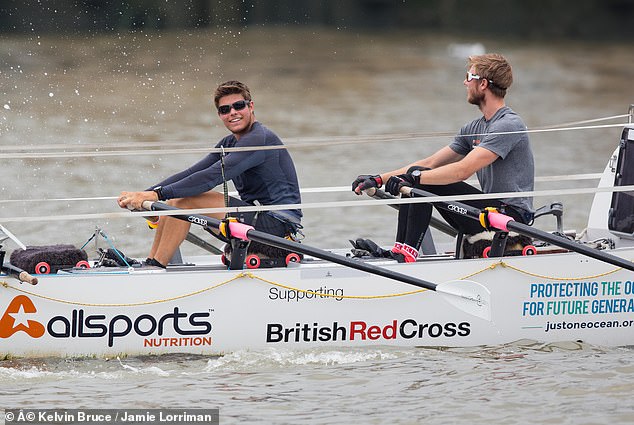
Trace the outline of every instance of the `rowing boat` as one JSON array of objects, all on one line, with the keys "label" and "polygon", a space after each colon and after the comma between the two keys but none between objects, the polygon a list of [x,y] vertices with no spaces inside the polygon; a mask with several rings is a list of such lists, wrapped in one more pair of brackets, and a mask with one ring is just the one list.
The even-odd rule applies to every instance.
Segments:
[{"label": "rowing boat", "polygon": [[[558,233],[536,232],[547,242],[537,248],[537,255],[499,256],[465,259],[450,251],[420,256],[417,262],[400,264],[384,258],[352,258],[346,249],[326,251],[300,244],[306,257],[300,262],[290,262],[287,267],[227,269],[219,255],[193,256],[165,269],[150,267],[93,267],[68,267],[51,274],[25,275],[5,260],[0,282],[0,354],[4,356],[103,356],[175,353],[220,354],[242,349],[379,346],[432,346],[463,347],[501,344],[524,340],[544,342],[578,341],[605,346],[634,345],[634,242],[631,170],[634,166],[634,124],[625,125],[618,147],[603,173],[591,207],[587,229],[577,241]],[[284,243],[247,227],[230,230],[245,239],[258,240],[273,244]],[[180,217],[205,226],[214,225],[213,220],[182,211]],[[529,231],[508,222],[495,229]],[[160,211],[169,208],[156,204],[147,208]]]}]

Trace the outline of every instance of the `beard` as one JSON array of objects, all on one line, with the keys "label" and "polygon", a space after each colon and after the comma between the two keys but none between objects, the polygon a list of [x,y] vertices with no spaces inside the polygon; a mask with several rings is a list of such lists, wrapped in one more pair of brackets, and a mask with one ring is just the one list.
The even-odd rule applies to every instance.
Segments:
[{"label": "beard", "polygon": [[480,107],[484,99],[484,93],[480,92],[470,92],[468,95],[468,99],[467,99],[469,103]]}]

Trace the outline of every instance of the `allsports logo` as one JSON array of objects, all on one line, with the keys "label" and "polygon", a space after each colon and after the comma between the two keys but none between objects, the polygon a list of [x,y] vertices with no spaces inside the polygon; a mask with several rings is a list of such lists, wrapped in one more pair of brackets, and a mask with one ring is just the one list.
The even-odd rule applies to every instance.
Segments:
[{"label": "allsports logo", "polygon": [[39,322],[31,319],[37,310],[34,304],[27,296],[19,295],[13,299],[0,319],[0,338],[7,338],[18,332],[24,332],[34,338],[38,338],[45,334],[45,327]]},{"label": "allsports logo", "polygon": [[[141,337],[148,337],[161,336],[170,330],[180,336],[197,336],[210,334],[212,326],[208,319],[210,312],[197,312],[189,314],[176,307],[171,311],[161,315],[141,314],[137,316],[131,316],[124,314],[109,316],[102,314],[87,314],[84,309],[74,309],[66,315],[58,315],[46,320],[38,317],[40,321],[35,320],[36,308],[31,299],[23,295],[19,295],[13,299],[0,319],[0,338],[8,338],[18,332],[24,332],[34,338],[40,338],[45,334],[54,338],[107,338],[108,347],[113,347],[116,338],[121,338],[131,334]],[[181,340],[182,338],[168,338]]]}]

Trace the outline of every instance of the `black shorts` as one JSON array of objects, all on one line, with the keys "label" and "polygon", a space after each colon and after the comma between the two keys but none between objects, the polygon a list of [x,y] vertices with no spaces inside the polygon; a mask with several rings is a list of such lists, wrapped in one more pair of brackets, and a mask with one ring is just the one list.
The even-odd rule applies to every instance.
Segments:
[{"label": "black shorts", "polygon": [[[300,226],[286,221],[274,215],[268,211],[262,211],[260,212],[246,212],[230,213],[229,215],[236,218],[241,222],[245,224],[251,225],[257,230],[276,236],[284,238],[290,235],[294,235]],[[262,255],[269,258],[277,259],[284,259],[291,251],[275,247],[265,244],[259,242],[251,241],[248,245],[247,253],[254,253]],[[253,206],[237,198],[229,197],[229,207],[246,206]],[[231,244],[225,244],[225,255],[229,256],[232,251]]]},{"label": "black shorts", "polygon": [[[245,224],[252,225],[257,230],[277,236],[284,237],[291,233],[287,223],[278,218],[267,211],[262,211],[260,212],[246,212],[230,213],[229,215],[236,218],[241,222]],[[232,197],[229,197],[229,207],[248,206],[254,206],[240,199]]]}]

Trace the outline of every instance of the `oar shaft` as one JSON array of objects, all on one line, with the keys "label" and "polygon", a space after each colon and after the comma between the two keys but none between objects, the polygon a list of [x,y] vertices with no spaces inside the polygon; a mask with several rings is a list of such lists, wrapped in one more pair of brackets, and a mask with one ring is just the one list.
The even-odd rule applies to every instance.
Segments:
[{"label": "oar shaft", "polygon": [[14,266],[10,264],[3,264],[1,268],[3,272],[16,278],[21,281],[34,285],[38,284],[38,279],[22,269]]},{"label": "oar shaft", "polygon": [[[452,227],[440,220],[433,216],[431,218],[430,225],[436,229],[454,238],[457,234],[457,231]],[[369,196],[376,199],[396,199],[393,195],[387,193],[380,189],[370,188],[364,192]],[[389,206],[395,209],[399,209],[399,205],[390,204]]]},{"label": "oar shaft", "polygon": [[[298,252],[352,268],[427,289],[436,290],[437,285],[433,283],[407,275],[392,271],[363,262],[350,259],[334,253],[288,240],[274,235],[259,231],[250,226],[237,222],[229,222],[229,229],[232,236],[247,240],[251,240],[291,251]],[[221,224],[220,220],[210,217],[194,214],[184,214],[171,216],[206,228],[211,227],[219,229]],[[143,205],[144,209],[155,211],[168,210],[178,210],[178,208],[157,202],[144,201]]]},{"label": "oar shaft", "polygon": [[191,243],[213,254],[219,255],[223,253],[223,251],[215,246],[209,243],[196,235],[191,233],[187,233],[186,240]]},{"label": "oar shaft", "polygon": [[[469,217],[479,221],[482,212],[481,210],[470,205],[455,201],[434,201],[433,204],[446,210],[451,212]],[[418,189],[405,186],[401,188],[401,193],[411,196],[420,197],[437,197],[438,195],[419,189]]]},{"label": "oar shaft", "polygon": [[[491,227],[504,231],[512,230],[517,232],[552,244],[587,256],[629,270],[634,271],[634,263],[627,260],[608,253],[596,250],[562,237],[543,231],[513,220],[513,218],[503,214],[495,212],[487,212],[487,218]],[[451,212],[467,216],[481,222],[482,211],[476,208],[466,204],[454,201],[440,201],[432,203]],[[436,196],[435,194],[419,189],[407,187],[403,187],[401,191],[406,195],[423,197]]]},{"label": "oar shaft", "polygon": [[331,252],[297,243],[253,229],[247,231],[247,237],[252,240],[284,249],[298,252],[335,263],[377,275],[410,284],[427,289],[435,290],[437,285],[427,281],[372,265],[365,262],[353,260]]},{"label": "oar shaft", "polygon": [[544,231],[539,230],[525,224],[510,220],[507,224],[507,229],[522,234],[571,250],[595,259],[609,263],[629,270],[634,271],[634,263],[620,257],[601,251],[594,249],[582,244],[565,239]]},{"label": "oar shaft", "polygon": [[[263,232],[257,230],[250,226],[231,220],[228,224],[228,230],[232,237],[260,242],[290,251],[298,252],[348,267],[419,287],[435,291],[441,296],[445,297],[448,302],[467,313],[488,321],[491,321],[490,293],[487,288],[478,283],[470,281],[460,281],[446,282],[439,285],[407,275],[392,271],[361,261],[357,261],[317,248],[298,243]],[[207,230],[214,228],[219,230],[224,223],[217,219],[200,215],[179,214],[174,217],[202,226]],[[179,209],[162,203],[146,201],[142,204],[144,209],[156,211],[165,210],[177,210]]]}]

